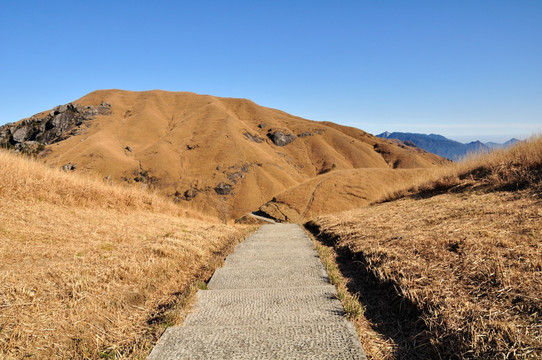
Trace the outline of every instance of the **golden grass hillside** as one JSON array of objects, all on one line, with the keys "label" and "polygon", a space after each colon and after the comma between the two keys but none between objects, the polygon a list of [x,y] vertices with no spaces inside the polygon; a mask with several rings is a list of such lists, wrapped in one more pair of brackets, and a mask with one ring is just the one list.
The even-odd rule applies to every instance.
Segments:
[{"label": "golden grass hillside", "polygon": [[137,189],[115,186],[91,179],[50,169],[43,164],[1,151],[0,159],[0,359],[87,358],[145,358],[166,325],[179,321],[196,283],[209,277],[225,256],[250,228],[227,226],[211,219],[200,220],[187,217],[190,213],[168,200]]},{"label": "golden grass hillside", "polygon": [[431,179],[408,187],[409,196],[397,198],[397,193],[386,202],[336,215],[318,217],[306,225],[335,248],[339,265],[348,278],[351,292],[357,293],[365,307],[365,317],[357,320],[360,337],[371,359],[413,358],[540,359],[542,355],[542,137],[538,136],[512,148],[469,159]]},{"label": "golden grass hillside", "polygon": [[[76,172],[100,174],[104,177],[110,176],[113,182],[129,182],[142,181],[169,197],[177,199],[199,212],[229,219],[236,219],[251,211],[255,210],[278,194],[327,172],[363,168],[400,169],[433,167],[446,163],[444,159],[416,148],[398,145],[387,140],[378,138],[357,129],[344,127],[330,123],[306,120],[275,109],[265,108],[245,99],[223,98],[184,92],[100,90],[91,93],[73,102],[83,107],[108,103],[108,115],[99,115],[77,128],[66,139],[47,146],[41,154],[44,162],[59,167],[69,163],[77,165]],[[276,146],[270,137],[277,132],[283,132],[291,142],[283,146]],[[35,117],[46,116],[48,111]]]},{"label": "golden grass hillside", "polygon": [[431,170],[425,169],[372,169],[362,169],[340,170],[320,175],[277,195],[270,201],[261,206],[259,210],[274,219],[287,222],[302,222],[320,215],[340,212],[368,205],[395,191],[402,189],[418,179],[427,177]]}]

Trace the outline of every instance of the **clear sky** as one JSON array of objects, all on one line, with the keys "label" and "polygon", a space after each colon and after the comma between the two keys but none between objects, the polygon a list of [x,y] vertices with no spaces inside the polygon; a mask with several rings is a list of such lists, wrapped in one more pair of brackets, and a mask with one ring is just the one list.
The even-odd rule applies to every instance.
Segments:
[{"label": "clear sky", "polygon": [[386,131],[437,133],[463,141],[476,139],[501,141],[542,132],[542,0],[360,1],[280,1],[216,1],[210,0],[192,1],[41,1],[1,0],[0,8],[0,124],[14,121],[74,100],[94,90],[113,88],[132,90],[162,89],[250,99],[261,105],[280,109],[309,119],[331,121],[360,128],[374,134]]}]

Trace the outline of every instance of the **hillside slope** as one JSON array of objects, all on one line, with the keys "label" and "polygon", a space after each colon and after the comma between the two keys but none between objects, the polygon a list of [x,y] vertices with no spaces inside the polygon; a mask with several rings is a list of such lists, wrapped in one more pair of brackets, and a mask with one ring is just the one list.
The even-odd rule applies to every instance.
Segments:
[{"label": "hillside slope", "polygon": [[259,208],[260,212],[276,220],[287,222],[302,222],[323,214],[329,214],[361,207],[378,201],[416,179],[425,177],[428,171],[427,169],[353,169],[349,170],[341,170],[318,176],[291,188],[277,195]]},{"label": "hillside slope", "polygon": [[192,213],[167,200],[139,189],[116,186],[75,174],[48,168],[42,164],[0,150],[0,359],[34,358],[39,359],[62,358],[68,359],[101,358],[144,358],[150,351],[166,326],[175,323],[186,313],[187,297],[192,296],[195,282],[205,280],[251,228],[240,226],[226,226],[212,219],[194,219]]},{"label": "hillside slope", "polygon": [[362,343],[369,357],[376,359],[419,358],[504,359],[539,359],[542,355],[541,300],[542,285],[542,137],[537,137],[506,150],[500,150],[442,169],[440,175],[431,179],[436,172],[428,172],[428,182],[422,184],[414,182],[386,202],[333,215],[317,217],[306,225],[324,242],[332,245],[337,253],[339,265],[349,282],[349,289],[358,296],[365,309],[365,315],[356,321]]},{"label": "hillside slope", "polygon": [[49,139],[40,155],[48,164],[87,173],[97,173],[114,181],[137,182],[159,189],[163,193],[181,202],[187,202],[198,211],[228,219],[235,219],[258,208],[277,194],[326,172],[362,168],[399,169],[436,166],[445,163],[443,159],[414,148],[399,146],[389,141],[377,138],[357,129],[341,127],[335,124],[310,121],[277,110],[259,106],[248,100],[217,97],[190,93],[157,91],[136,92],[116,90],[101,90],[89,94],[70,105],[39,114],[15,125],[11,124],[0,129],[0,143],[23,150],[38,148],[40,139]]}]

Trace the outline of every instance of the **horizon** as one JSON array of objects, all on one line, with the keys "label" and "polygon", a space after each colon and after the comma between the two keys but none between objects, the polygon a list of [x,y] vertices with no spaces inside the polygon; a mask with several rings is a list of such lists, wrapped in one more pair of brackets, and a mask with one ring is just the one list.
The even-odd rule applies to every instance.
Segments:
[{"label": "horizon", "polygon": [[[447,138],[464,144],[475,141],[480,141],[484,143],[492,142],[497,143],[504,143],[512,139],[525,140],[531,137],[542,134],[542,126],[539,127],[540,130],[529,133],[517,133],[510,135],[475,135],[455,134],[447,135],[442,132],[427,131],[423,133],[423,129],[418,125],[411,128],[401,126],[402,130],[377,130],[372,132],[365,128],[361,128],[356,124],[336,122],[338,124],[355,127],[376,136],[385,132],[393,133],[394,132],[413,133],[427,135],[434,134],[443,136]],[[52,105],[48,108],[39,111],[21,118],[15,121],[5,122],[0,121],[0,126],[10,123],[14,123],[24,119],[29,118],[41,112],[53,109],[54,107],[72,102],[76,102],[76,100],[72,100],[65,103]],[[141,92],[158,90],[156,91],[181,92],[192,92],[190,91],[176,91],[156,89],[149,90],[141,90]],[[315,121],[330,121],[325,119],[307,119]],[[197,94],[200,95],[205,95],[214,96],[213,94]],[[129,91],[135,91],[133,90],[126,90],[116,89],[114,90]],[[113,90],[111,89],[96,89],[99,90]],[[260,106],[269,107],[261,104],[256,104]],[[292,115],[304,117],[296,114],[290,114]],[[283,109],[279,109],[277,110],[286,111]],[[431,129],[430,125],[427,129]],[[228,96],[222,96],[226,98]]]},{"label": "horizon", "polygon": [[151,88],[172,91],[186,91],[224,97],[247,98],[263,106],[274,108],[311,120],[328,121],[361,129],[375,135],[386,131],[439,134],[459,142],[482,141],[504,142],[514,137],[523,139],[542,132],[542,47],[539,40],[542,35],[542,3],[529,1],[476,3],[465,1],[443,4],[426,1],[373,3],[280,2],[257,4],[244,1],[228,4],[213,1],[203,4],[183,3],[155,3],[151,9],[142,1],[131,2],[129,6],[99,0],[89,5],[65,1],[12,3],[0,4],[0,38],[8,50],[0,59],[4,71],[0,91],[0,125],[18,121],[55,106],[73,101],[95,90],[117,88],[139,91]]}]

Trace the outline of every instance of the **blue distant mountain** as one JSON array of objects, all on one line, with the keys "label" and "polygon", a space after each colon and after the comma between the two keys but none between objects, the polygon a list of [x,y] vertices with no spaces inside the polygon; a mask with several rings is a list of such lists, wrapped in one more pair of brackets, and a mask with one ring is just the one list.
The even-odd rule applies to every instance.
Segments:
[{"label": "blue distant mountain", "polygon": [[418,147],[427,151],[452,160],[457,161],[459,160],[469,153],[472,153],[488,151],[499,148],[507,147],[518,142],[520,140],[514,138],[502,144],[492,142],[484,143],[477,141],[464,144],[447,138],[441,135],[434,134],[404,133],[400,132],[385,132],[376,136],[376,137],[391,139],[396,139],[405,142],[410,142],[414,144]]}]

